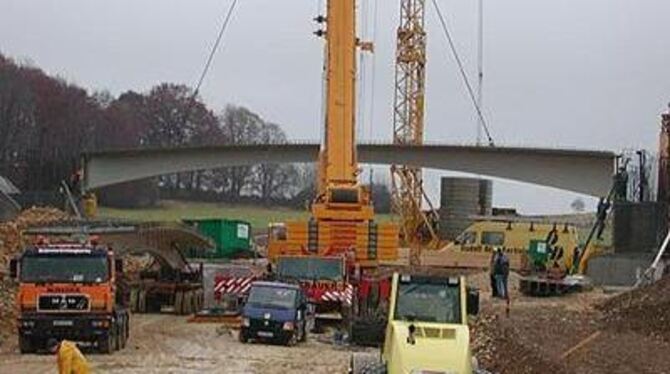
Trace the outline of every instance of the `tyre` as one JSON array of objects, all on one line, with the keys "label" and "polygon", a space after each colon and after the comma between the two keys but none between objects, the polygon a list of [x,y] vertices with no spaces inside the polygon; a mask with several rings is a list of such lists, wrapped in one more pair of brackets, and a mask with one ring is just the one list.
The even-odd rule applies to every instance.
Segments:
[{"label": "tyre", "polygon": [[385,337],[385,331],[387,323],[386,319],[372,318],[366,318],[353,321],[350,332],[350,337],[353,344],[363,346],[377,347],[382,345]]},{"label": "tyre", "polygon": [[240,331],[238,336],[238,340],[243,344],[248,342],[248,339],[245,332],[241,330]]},{"label": "tyre", "polygon": [[147,309],[146,299],[147,295],[147,294],[146,290],[139,290],[138,302],[138,306],[137,309],[139,313],[146,313]]},{"label": "tyre", "polygon": [[136,288],[132,288],[130,292],[130,298],[129,303],[130,309],[133,313],[138,311],[138,304],[139,290]]},{"label": "tyre", "polygon": [[121,338],[122,340],[121,331],[121,327],[118,321],[114,330],[113,345],[113,350],[115,351],[119,351],[121,347]]},{"label": "tyre", "polygon": [[19,337],[19,349],[21,354],[26,354],[35,352],[35,348],[31,338],[20,336]]},{"label": "tyre", "polygon": [[300,342],[306,342],[307,340],[307,334],[308,336],[307,328],[307,324],[305,321],[303,324],[302,333],[300,337]]},{"label": "tyre", "polygon": [[180,291],[177,291],[175,294],[174,313],[178,315],[182,315],[184,294]]},{"label": "tyre", "polygon": [[99,352],[104,354],[108,354],[112,353],[114,341],[113,340],[114,337],[111,331],[106,335],[108,336],[103,336],[98,339],[98,350]]},{"label": "tyre", "polygon": [[284,343],[286,346],[291,347],[292,347],[296,345],[298,341],[297,333],[295,332],[290,335],[290,336]]},{"label": "tyre", "polygon": [[186,315],[190,314],[192,309],[193,303],[193,301],[192,292],[188,291],[184,292],[182,308],[182,313],[180,314]]}]

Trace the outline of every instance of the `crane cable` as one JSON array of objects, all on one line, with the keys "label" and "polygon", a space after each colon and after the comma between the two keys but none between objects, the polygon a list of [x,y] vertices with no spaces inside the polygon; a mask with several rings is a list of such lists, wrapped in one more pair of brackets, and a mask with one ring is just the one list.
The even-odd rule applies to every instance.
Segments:
[{"label": "crane cable", "polygon": [[436,0],[432,0],[432,3],[435,9],[448,42],[452,53],[455,59],[468,92],[470,98],[480,120],[489,144],[489,146],[496,146],[490,134],[488,126],[481,109],[475,97],[474,92],[466,73],[461,59],[457,51],[451,35],[448,28],[444,17]]},{"label": "crane cable", "polygon": [[189,99],[189,104],[183,118],[182,125],[186,124],[191,114],[193,106],[195,103],[196,98],[199,93],[201,87],[208,72],[221,42],[224,34],[229,24],[238,1],[239,0],[232,0],[232,1],[226,13],[214,43],[211,49],[202,71],[192,94]]},{"label": "crane cable", "polygon": [[214,57],[217,51],[223,36],[229,24],[232,17],[233,12],[239,0],[233,0],[230,5],[227,12],[223,22],[221,26],[214,44],[209,54],[199,79],[196,85],[194,92],[194,97],[198,93],[205,78],[208,72]]}]

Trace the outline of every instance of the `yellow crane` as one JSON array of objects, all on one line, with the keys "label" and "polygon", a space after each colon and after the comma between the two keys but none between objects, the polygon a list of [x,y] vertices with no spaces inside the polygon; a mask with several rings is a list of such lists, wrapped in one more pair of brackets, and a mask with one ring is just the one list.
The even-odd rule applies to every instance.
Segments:
[{"label": "yellow crane", "polygon": [[[423,143],[424,131],[425,80],[426,74],[426,32],[424,27],[425,7],[425,0],[401,0],[400,11],[400,24],[397,31],[396,64],[394,107],[394,122],[393,143],[401,145],[419,145]],[[394,211],[401,217],[401,234],[405,242],[415,250],[427,242],[435,244],[439,241],[434,226],[435,217],[426,213],[421,209],[424,196],[421,168],[394,164],[391,168],[392,178],[392,195]],[[431,212],[433,212],[432,205],[426,197]],[[413,260],[417,257],[418,253],[413,253]]]},{"label": "yellow crane", "polygon": [[356,0],[329,0],[326,17],[320,16],[314,20],[326,26],[324,30],[319,30],[316,34],[326,39],[326,102],[325,135],[319,156],[317,196],[311,207],[312,216],[308,222],[291,222],[278,226],[270,233],[268,253],[271,260],[276,260],[281,256],[346,256],[350,265],[356,265],[363,268],[374,267],[381,261],[391,261],[397,259],[398,241],[398,227],[391,223],[379,223],[374,220],[374,212],[369,189],[358,182],[358,175],[360,171],[357,159],[355,134],[356,94],[356,57],[359,49],[372,50],[372,44],[359,41],[356,35]]}]

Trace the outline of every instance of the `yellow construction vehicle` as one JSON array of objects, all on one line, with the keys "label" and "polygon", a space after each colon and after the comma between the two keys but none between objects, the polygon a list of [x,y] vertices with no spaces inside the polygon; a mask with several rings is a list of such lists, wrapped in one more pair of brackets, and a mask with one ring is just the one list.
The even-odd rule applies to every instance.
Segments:
[{"label": "yellow construction vehicle", "polygon": [[[318,30],[315,34],[326,39],[326,55],[327,100],[324,138],[318,162],[317,196],[311,207],[312,216],[308,221],[290,222],[270,228],[268,243],[268,257],[275,265],[281,265],[281,258],[291,258],[295,264],[297,258],[302,257],[311,269],[305,269],[311,279],[293,279],[303,282],[329,281],[328,264],[338,259],[344,263],[344,277],[356,288],[355,279],[372,272],[383,261],[397,260],[399,243],[399,228],[394,223],[379,223],[374,220],[374,211],[369,190],[358,182],[359,167],[357,160],[355,134],[356,65],[358,49],[370,51],[374,48],[369,43],[360,41],[356,36],[356,0],[330,0],[327,4],[327,16],[318,16],[314,21],[326,26],[325,30]],[[343,289],[334,299],[316,306],[332,309],[340,309],[342,316],[349,315],[356,301],[353,292]],[[311,300],[318,303],[323,300]],[[321,310],[324,314],[329,311]]]},{"label": "yellow construction vehicle", "polygon": [[470,349],[470,337],[467,314],[477,314],[479,307],[479,296],[477,291],[468,290],[464,276],[446,277],[403,274],[393,274],[391,301],[385,339],[381,354],[357,353],[351,356],[349,373],[354,374],[372,374],[439,373],[472,374],[477,366]]},{"label": "yellow construction vehicle", "polygon": [[[421,265],[462,268],[479,268],[484,269],[489,267],[492,252],[500,248],[508,257],[511,269],[517,271],[526,271],[545,268],[557,269],[564,273],[584,273],[589,258],[602,251],[603,241],[590,241],[588,251],[582,251],[577,227],[573,224],[565,222],[555,222],[519,217],[480,217],[453,241],[441,250],[422,252]],[[575,254],[579,259],[575,262]]]},{"label": "yellow construction vehicle", "polygon": [[315,21],[327,25],[326,30],[319,30],[316,35],[325,36],[327,47],[326,67],[327,87],[326,92],[327,98],[325,132],[325,137],[319,157],[317,198],[311,206],[312,217],[309,221],[285,223],[285,232],[280,235],[270,235],[268,253],[269,258],[276,261],[279,256],[347,256],[354,263],[363,267],[375,267],[380,260],[394,260],[397,256],[399,230],[396,225],[389,223],[378,223],[374,221],[374,212],[369,190],[358,182],[359,169],[357,159],[355,139],[356,57],[358,48],[370,49],[369,43],[360,42],[356,36],[356,0],[330,0],[327,6],[327,15],[317,17]]}]

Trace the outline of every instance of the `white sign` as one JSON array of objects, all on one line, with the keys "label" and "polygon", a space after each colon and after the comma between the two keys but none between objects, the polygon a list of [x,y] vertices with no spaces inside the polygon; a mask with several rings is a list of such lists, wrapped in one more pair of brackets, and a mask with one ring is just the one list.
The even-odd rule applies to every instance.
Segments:
[{"label": "white sign", "polygon": [[248,225],[244,224],[238,224],[237,227],[237,237],[243,239],[248,239],[249,237],[249,229]]}]

